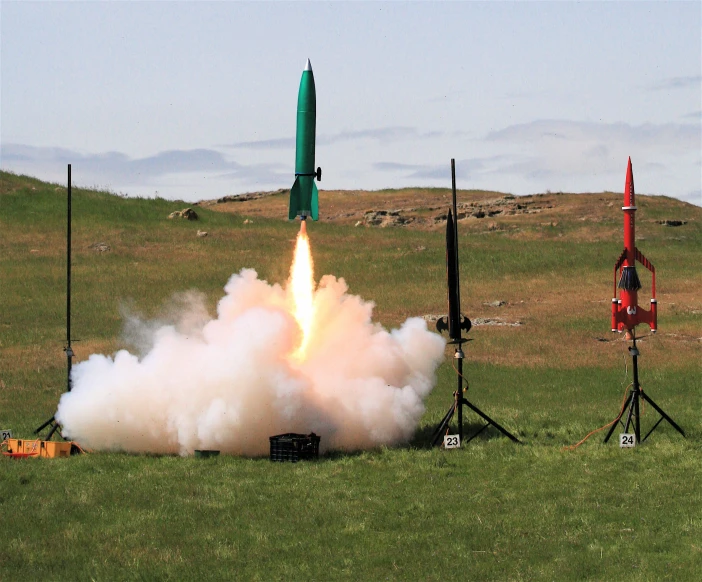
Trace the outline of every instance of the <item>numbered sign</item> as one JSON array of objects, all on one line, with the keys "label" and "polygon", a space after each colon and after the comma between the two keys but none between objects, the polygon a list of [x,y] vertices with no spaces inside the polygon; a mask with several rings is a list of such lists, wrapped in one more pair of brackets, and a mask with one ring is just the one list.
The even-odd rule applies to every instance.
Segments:
[{"label": "numbered sign", "polygon": [[12,431],[10,430],[0,430],[0,442],[7,440],[12,438]]},{"label": "numbered sign", "polygon": [[460,439],[458,435],[444,435],[444,448],[447,449],[460,448]]},{"label": "numbered sign", "polygon": [[624,433],[620,433],[619,438],[620,436],[620,448],[632,448],[636,446],[636,439],[634,434]]}]

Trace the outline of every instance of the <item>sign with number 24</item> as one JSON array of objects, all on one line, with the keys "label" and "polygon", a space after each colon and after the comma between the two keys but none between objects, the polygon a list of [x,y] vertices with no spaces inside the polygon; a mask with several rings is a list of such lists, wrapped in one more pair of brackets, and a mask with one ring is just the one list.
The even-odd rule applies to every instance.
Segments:
[{"label": "sign with number 24", "polygon": [[634,434],[626,433],[620,433],[620,448],[630,448],[635,447],[636,443],[636,439]]}]

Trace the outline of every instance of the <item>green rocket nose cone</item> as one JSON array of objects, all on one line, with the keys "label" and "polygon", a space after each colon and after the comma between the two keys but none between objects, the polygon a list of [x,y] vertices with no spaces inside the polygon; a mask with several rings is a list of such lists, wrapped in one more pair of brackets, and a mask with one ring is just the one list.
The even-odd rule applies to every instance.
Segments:
[{"label": "green rocket nose cone", "polygon": [[297,110],[296,150],[295,169],[295,181],[291,190],[289,213],[289,219],[311,216],[314,220],[318,220],[318,192],[315,182],[315,177],[319,180],[322,174],[315,171],[316,108],[316,94],[314,77],[310,60],[308,58],[301,77],[298,95]]}]

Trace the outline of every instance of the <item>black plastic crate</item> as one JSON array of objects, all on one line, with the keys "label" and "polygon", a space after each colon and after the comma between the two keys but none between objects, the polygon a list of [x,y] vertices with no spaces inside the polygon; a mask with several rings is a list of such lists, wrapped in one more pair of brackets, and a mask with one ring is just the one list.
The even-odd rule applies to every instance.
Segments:
[{"label": "black plastic crate", "polygon": [[320,437],[313,433],[307,435],[291,433],[287,433],[270,437],[270,460],[278,462],[297,462],[301,460],[317,459],[319,455],[319,449]]}]

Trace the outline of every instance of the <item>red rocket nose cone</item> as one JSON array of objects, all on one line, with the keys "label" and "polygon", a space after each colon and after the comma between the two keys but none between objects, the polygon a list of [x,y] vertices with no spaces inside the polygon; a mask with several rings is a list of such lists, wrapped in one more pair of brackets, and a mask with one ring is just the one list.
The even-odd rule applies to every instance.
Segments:
[{"label": "red rocket nose cone", "polygon": [[633,173],[631,159],[629,156],[628,162],[626,178],[624,194],[624,206],[629,207],[635,206],[635,199],[634,186]]}]

